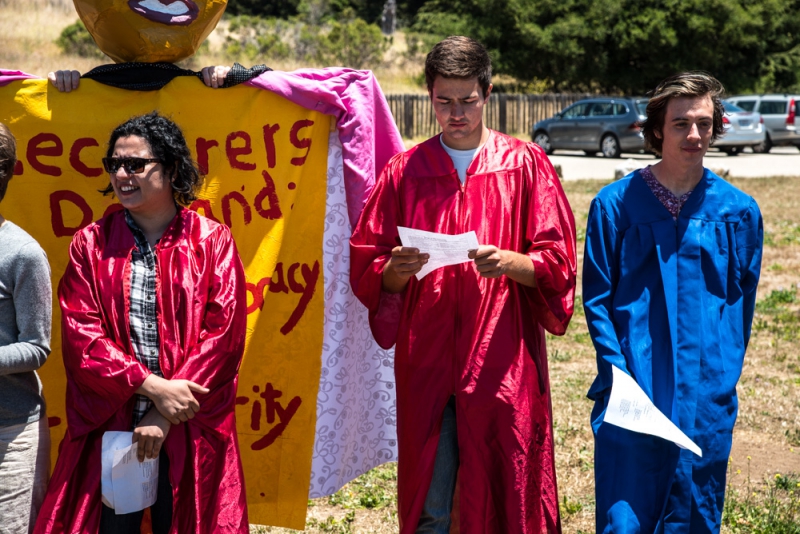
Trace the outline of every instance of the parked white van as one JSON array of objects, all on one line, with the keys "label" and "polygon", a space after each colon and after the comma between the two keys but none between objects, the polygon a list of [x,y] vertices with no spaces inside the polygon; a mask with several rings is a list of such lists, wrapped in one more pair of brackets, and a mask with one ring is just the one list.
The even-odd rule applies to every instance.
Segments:
[{"label": "parked white van", "polygon": [[739,95],[727,98],[726,100],[747,111],[752,111],[760,113],[763,119],[767,134],[762,144],[753,147],[753,151],[762,153],[767,152],[774,146],[796,146],[800,149],[800,95],[780,94],[764,94],[762,95]]}]

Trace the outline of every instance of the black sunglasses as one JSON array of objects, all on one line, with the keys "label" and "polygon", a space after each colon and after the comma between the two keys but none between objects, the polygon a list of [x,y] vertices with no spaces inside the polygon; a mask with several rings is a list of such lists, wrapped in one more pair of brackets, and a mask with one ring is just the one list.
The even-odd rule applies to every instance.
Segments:
[{"label": "black sunglasses", "polygon": [[113,174],[118,172],[120,168],[124,168],[127,174],[132,174],[143,172],[147,163],[156,162],[160,162],[159,159],[132,157],[122,158],[112,157],[102,158],[103,166],[106,172]]}]

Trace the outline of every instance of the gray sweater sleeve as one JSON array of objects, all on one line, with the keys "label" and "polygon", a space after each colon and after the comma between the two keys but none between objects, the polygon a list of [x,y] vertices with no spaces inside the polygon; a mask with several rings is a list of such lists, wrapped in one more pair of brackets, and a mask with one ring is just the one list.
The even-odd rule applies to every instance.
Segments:
[{"label": "gray sweater sleeve", "polygon": [[13,277],[13,299],[18,333],[17,342],[0,347],[0,375],[5,375],[33,371],[43,366],[50,351],[50,344],[52,313],[52,294],[49,263],[45,254],[37,244],[29,243],[20,248],[11,272],[7,276]]}]

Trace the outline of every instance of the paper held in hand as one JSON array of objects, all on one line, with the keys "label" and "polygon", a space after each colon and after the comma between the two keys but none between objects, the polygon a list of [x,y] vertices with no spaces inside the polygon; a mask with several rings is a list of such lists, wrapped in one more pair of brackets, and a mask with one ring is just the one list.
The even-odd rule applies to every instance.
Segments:
[{"label": "paper held in hand", "polygon": [[115,510],[117,515],[136,512],[153,505],[157,498],[157,493],[159,464],[158,458],[148,459],[140,463],[137,458],[138,443],[131,443],[132,437],[132,432],[105,432],[102,441],[101,487],[102,501],[105,505]]},{"label": "paper held in hand", "polygon": [[632,377],[617,367],[612,365],[613,375],[613,384],[608,406],[603,421],[635,432],[656,436],[673,442],[680,447],[691,451],[702,458],[702,450],[656,407]]},{"label": "paper held in hand", "polygon": [[429,260],[415,276],[419,280],[434,270],[449,265],[455,265],[472,261],[468,256],[469,250],[477,249],[479,245],[476,234],[472,231],[457,235],[451,235],[425,231],[398,226],[399,236],[404,247],[418,248],[420,252],[429,254]]}]

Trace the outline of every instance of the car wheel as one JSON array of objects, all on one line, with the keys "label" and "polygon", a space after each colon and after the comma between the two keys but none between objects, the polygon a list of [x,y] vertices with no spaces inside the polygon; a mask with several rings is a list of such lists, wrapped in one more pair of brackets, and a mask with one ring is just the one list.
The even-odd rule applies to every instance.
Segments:
[{"label": "car wheel", "polygon": [[606,134],[601,140],[600,146],[600,150],[605,158],[619,158],[621,154],[621,150],[618,139],[612,134]]},{"label": "car wheel", "polygon": [[769,136],[770,135],[766,135],[764,140],[762,143],[753,146],[753,152],[758,153],[769,153],[773,145]]},{"label": "car wheel", "polygon": [[553,150],[550,138],[548,134],[544,131],[539,131],[534,134],[533,138],[533,142],[540,146],[547,155],[552,154]]},{"label": "car wheel", "polygon": [[589,150],[584,150],[585,155],[588,156],[593,157],[597,155],[597,151]]},{"label": "car wheel", "polygon": [[739,147],[726,147],[721,149],[721,151],[725,153],[729,156],[738,156],[741,152],[741,148]]}]

